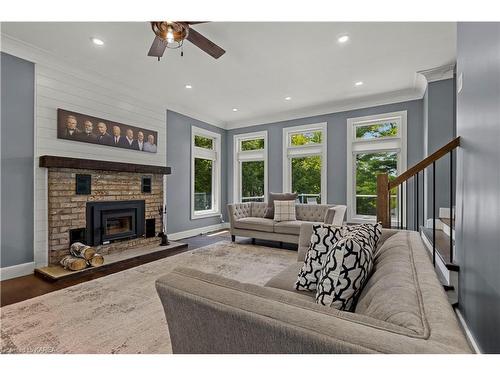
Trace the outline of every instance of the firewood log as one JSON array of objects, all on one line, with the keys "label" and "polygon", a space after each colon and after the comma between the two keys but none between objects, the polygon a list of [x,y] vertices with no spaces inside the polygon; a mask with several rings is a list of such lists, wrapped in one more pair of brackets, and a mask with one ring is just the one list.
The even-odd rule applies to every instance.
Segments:
[{"label": "firewood log", "polygon": [[88,260],[92,258],[96,252],[94,248],[86,245],[80,242],[74,242],[70,247],[70,254],[74,256],[75,257],[82,258],[86,260]]},{"label": "firewood log", "polygon": [[92,258],[87,261],[88,265],[94,267],[102,265],[104,262],[104,257],[101,255],[96,253]]},{"label": "firewood log", "polygon": [[85,260],[85,259],[80,258],[71,256],[72,255],[67,255],[61,259],[60,264],[66,269],[73,271],[77,271],[86,268],[87,264]]}]

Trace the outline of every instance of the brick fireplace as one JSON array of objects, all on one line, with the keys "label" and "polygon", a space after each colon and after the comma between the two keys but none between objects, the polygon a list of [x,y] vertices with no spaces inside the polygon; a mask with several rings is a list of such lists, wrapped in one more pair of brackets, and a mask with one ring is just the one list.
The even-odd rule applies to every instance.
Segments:
[{"label": "brick fireplace", "polygon": [[[48,167],[48,258],[50,264],[58,263],[61,258],[69,253],[70,241],[70,233],[84,233],[85,242],[95,247],[103,255],[138,247],[157,246],[160,241],[158,237],[145,237],[145,221],[154,218],[154,232],[157,233],[162,229],[158,207],[163,205],[163,175],[170,172],[169,168],[133,164],[95,161],[82,159],[50,157],[40,157],[40,167]],[[76,175],[90,175],[90,194],[77,194]],[[144,190],[144,176],[150,178],[149,188]],[[95,207],[105,208],[99,210]]]}]

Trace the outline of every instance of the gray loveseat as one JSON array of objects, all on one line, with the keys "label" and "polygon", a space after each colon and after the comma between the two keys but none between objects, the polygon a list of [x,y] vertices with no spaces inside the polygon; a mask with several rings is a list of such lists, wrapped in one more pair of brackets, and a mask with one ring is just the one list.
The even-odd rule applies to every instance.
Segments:
[{"label": "gray loveseat", "polygon": [[296,221],[290,221],[276,222],[272,219],[264,217],[267,206],[267,203],[257,202],[228,204],[228,214],[230,222],[230,231],[233,242],[236,236],[248,237],[254,239],[272,240],[282,242],[298,244],[299,240],[300,227],[304,223],[323,223],[337,225],[342,225],[344,220],[346,209],[346,205],[328,205],[296,204]]},{"label": "gray loveseat", "polygon": [[311,225],[302,225],[297,261],[269,281],[265,287],[247,284],[186,268],[177,269],[157,280],[156,287],[165,311],[172,347],[174,353],[471,353],[470,348],[436,275],[428,255],[417,232],[389,230],[383,230],[383,237],[375,255],[374,270],[358,301],[354,312],[344,312],[314,303],[314,294],[307,292],[297,292],[293,288],[299,269],[303,262],[311,234]]}]

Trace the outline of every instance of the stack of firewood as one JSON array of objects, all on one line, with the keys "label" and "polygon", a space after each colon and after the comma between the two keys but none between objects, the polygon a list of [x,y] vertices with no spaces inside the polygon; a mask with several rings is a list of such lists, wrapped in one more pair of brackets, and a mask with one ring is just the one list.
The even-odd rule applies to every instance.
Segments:
[{"label": "stack of firewood", "polygon": [[64,268],[72,271],[76,271],[81,270],[87,267],[94,267],[102,265],[104,263],[104,259],[102,255],[98,254],[94,248],[84,244],[80,242],[74,242],[70,247],[70,254],[61,259],[60,263]]}]

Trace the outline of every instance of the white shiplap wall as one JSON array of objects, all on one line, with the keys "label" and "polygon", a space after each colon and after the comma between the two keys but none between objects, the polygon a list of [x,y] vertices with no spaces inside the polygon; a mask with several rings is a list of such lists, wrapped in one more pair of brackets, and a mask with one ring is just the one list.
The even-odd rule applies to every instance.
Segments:
[{"label": "white shiplap wall", "polygon": [[[47,169],[38,167],[38,156],[51,155],[165,166],[166,162],[166,109],[144,94],[133,90],[96,74],[75,69],[68,64],[63,63],[48,53],[2,35],[2,50],[11,54],[35,63],[35,187],[35,199],[34,216],[35,222],[34,257],[35,267],[47,265],[48,253]],[[57,139],[57,108],[69,110],[134,126],[158,131],[158,152],[154,154]]]}]

